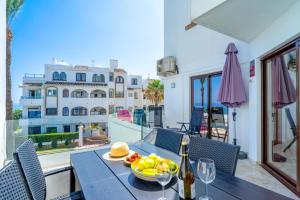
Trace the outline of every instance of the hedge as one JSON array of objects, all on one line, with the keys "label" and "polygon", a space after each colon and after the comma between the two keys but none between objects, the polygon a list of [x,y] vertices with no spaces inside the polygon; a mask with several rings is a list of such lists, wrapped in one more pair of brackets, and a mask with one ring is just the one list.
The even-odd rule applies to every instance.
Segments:
[{"label": "hedge", "polygon": [[66,146],[67,145],[71,142],[69,141],[74,141],[74,140],[79,138],[79,133],[77,132],[69,132],[67,133],[53,133],[37,134],[27,135],[29,136],[27,137],[32,139],[34,143],[38,143],[38,147],[41,148],[42,148],[43,142],[52,142],[52,147],[55,148],[56,148],[57,145],[57,141],[65,141]]}]

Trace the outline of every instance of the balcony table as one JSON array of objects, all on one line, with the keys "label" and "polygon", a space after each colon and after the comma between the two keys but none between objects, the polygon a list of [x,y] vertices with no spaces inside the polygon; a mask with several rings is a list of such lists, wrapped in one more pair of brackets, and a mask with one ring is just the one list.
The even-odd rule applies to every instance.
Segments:
[{"label": "balcony table", "polygon": [[[74,168],[74,172],[82,190],[85,200],[103,200],[107,199],[112,200],[116,199],[117,200],[124,199],[129,200],[133,199],[144,200],[157,199],[162,196],[162,187],[157,183],[151,183],[140,180],[132,174],[130,168],[125,166],[122,161],[108,161],[102,158],[103,154],[109,151],[109,148],[92,151],[71,154],[71,163]],[[233,200],[237,199],[254,200],[266,199],[279,200],[288,200],[289,198],[261,187],[238,178],[229,176],[220,172],[217,172],[217,176],[213,183],[208,186],[209,195],[215,200]],[[168,151],[148,143],[139,143],[130,146],[131,149],[143,155],[147,155],[151,153],[155,153],[160,156],[166,158],[171,159],[180,164],[180,156]],[[168,200],[179,199],[177,185],[177,177],[174,177],[171,181],[165,188],[165,194]],[[205,193],[205,185],[200,181],[195,172],[196,178],[196,200]],[[196,169],[196,163],[192,163],[194,170]]]}]

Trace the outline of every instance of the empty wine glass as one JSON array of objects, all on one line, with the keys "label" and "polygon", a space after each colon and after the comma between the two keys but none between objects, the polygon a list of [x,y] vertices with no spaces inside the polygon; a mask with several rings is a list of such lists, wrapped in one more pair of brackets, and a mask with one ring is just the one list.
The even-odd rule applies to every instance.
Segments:
[{"label": "empty wine glass", "polygon": [[212,200],[212,198],[208,196],[208,184],[210,184],[215,178],[216,174],[216,170],[215,165],[213,160],[206,158],[202,158],[198,160],[197,173],[201,181],[205,183],[206,187],[205,188],[205,195],[200,197],[199,200]]},{"label": "empty wine glass", "polygon": [[165,196],[165,187],[170,181],[172,177],[172,172],[168,169],[164,169],[166,170],[158,170],[158,171],[155,177],[157,182],[161,185],[162,185],[162,188],[163,196],[158,199],[159,200],[167,200],[167,198]]}]

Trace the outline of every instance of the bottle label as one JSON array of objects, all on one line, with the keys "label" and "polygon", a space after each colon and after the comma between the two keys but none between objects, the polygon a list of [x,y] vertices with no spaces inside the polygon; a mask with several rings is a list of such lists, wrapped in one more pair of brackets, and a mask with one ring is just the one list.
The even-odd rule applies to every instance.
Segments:
[{"label": "bottle label", "polygon": [[[185,197],[184,186],[184,181],[179,179],[178,180],[178,188],[179,196],[184,199],[187,197]],[[192,185],[191,183],[190,191],[191,189],[191,197],[189,198],[194,199],[196,197],[195,186],[195,181]]]}]

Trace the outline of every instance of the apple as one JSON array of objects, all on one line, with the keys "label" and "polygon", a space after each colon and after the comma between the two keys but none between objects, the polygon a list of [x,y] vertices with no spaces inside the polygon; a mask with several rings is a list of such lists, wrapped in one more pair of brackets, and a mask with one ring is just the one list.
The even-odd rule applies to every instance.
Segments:
[{"label": "apple", "polygon": [[146,169],[153,168],[154,168],[155,164],[155,161],[153,159],[149,158],[148,157],[145,161],[145,167]]}]

